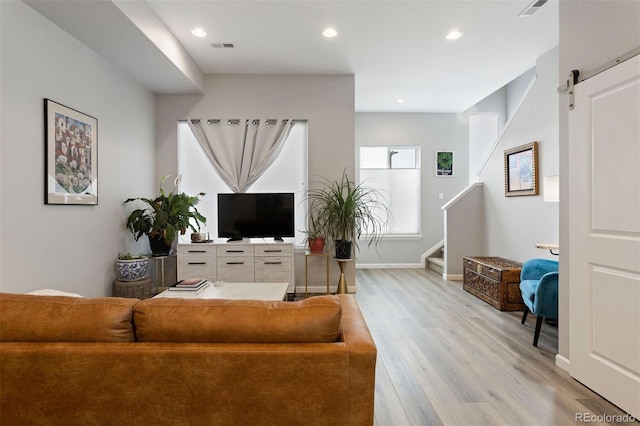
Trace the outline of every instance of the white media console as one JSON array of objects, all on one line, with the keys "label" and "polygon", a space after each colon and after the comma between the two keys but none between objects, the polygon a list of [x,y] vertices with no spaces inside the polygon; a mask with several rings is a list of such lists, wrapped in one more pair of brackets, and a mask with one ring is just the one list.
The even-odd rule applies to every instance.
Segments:
[{"label": "white media console", "polygon": [[186,243],[178,245],[177,256],[177,274],[178,280],[198,277],[202,277],[212,281],[239,282],[289,282],[288,293],[295,293],[294,272],[294,252],[292,243],[279,242],[269,243],[239,241],[237,242]]}]

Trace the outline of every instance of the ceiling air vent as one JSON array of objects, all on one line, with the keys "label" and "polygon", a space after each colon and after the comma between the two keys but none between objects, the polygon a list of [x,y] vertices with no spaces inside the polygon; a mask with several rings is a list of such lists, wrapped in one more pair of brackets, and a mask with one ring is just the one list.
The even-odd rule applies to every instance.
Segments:
[{"label": "ceiling air vent", "polygon": [[215,48],[233,48],[235,47],[233,43],[212,43],[212,47]]},{"label": "ceiling air vent", "polygon": [[534,0],[531,4],[526,7],[519,15],[521,17],[525,17],[530,16],[537,12],[548,0]]}]

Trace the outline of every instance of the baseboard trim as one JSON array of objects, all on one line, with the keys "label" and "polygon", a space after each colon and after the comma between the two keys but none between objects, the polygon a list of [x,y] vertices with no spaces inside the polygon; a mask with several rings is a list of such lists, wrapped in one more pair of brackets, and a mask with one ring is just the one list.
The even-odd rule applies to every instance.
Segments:
[{"label": "baseboard trim", "polygon": [[399,263],[397,264],[356,264],[356,269],[392,269],[396,268],[398,269],[402,268],[403,269],[424,268],[424,265],[419,263],[409,263],[403,264]]},{"label": "baseboard trim", "polygon": [[443,273],[443,279],[450,281],[463,281],[464,277],[462,274],[449,274]]},{"label": "baseboard trim", "polygon": [[[321,285],[310,285],[308,292],[311,294],[325,294],[327,291],[327,286]],[[299,297],[300,295],[304,296],[304,286],[296,286],[296,293]],[[335,287],[339,284],[338,283],[337,279],[335,283],[331,282],[329,284],[329,292],[334,292],[336,291]]]},{"label": "baseboard trim", "polygon": [[[326,285],[309,285],[308,288],[308,294],[318,295],[322,295],[326,294]],[[296,290],[295,294],[298,296],[305,296],[305,290],[304,285],[301,286],[296,286]],[[335,282],[330,282],[329,294],[335,294],[337,289],[337,278]],[[348,285],[346,290],[350,293],[357,293],[357,286]]]},{"label": "baseboard trim", "polygon": [[568,373],[570,373],[570,360],[563,356],[559,354],[558,353],[555,357],[555,363],[557,367],[567,372]]}]

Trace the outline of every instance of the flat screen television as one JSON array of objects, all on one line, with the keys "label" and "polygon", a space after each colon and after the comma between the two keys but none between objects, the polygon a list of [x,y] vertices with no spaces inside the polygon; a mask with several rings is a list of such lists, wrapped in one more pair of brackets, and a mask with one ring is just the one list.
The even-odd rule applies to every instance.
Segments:
[{"label": "flat screen television", "polygon": [[273,237],[278,241],[285,237],[294,237],[294,193],[218,193],[218,237],[239,240],[243,238],[256,238]]}]

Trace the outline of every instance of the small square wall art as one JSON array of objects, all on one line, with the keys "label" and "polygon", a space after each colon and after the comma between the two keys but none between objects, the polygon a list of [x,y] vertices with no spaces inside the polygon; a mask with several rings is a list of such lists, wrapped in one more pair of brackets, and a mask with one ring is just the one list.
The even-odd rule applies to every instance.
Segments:
[{"label": "small square wall art", "polygon": [[441,177],[452,177],[454,174],[453,164],[454,165],[453,158],[454,160],[454,155],[453,151],[441,151],[436,151],[436,176]]}]

